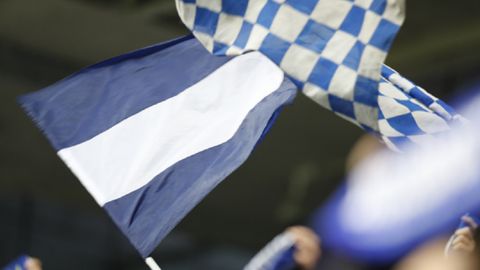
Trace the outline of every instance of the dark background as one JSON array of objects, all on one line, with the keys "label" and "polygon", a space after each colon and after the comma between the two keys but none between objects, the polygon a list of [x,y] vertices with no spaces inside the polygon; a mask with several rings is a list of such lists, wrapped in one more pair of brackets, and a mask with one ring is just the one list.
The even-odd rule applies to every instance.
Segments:
[{"label": "dark background", "polygon": [[[77,180],[62,163],[41,133],[26,116],[15,102],[16,96],[42,88],[85,66],[122,53],[188,33],[177,17],[173,0],[0,0],[0,267],[23,252],[42,258],[46,270],[65,269],[146,269],[131,246]],[[288,225],[306,221],[310,212],[322,203],[341,180],[347,153],[362,131],[299,95],[295,103],[284,111],[266,139],[256,150],[248,161],[213,192],[190,214],[158,248],[154,256],[165,269],[240,269],[252,254]],[[467,86],[480,76],[480,2],[476,0],[443,1],[433,0],[410,0],[408,4],[407,20],[389,56],[387,63],[434,94],[448,100],[457,94],[454,90]]]}]

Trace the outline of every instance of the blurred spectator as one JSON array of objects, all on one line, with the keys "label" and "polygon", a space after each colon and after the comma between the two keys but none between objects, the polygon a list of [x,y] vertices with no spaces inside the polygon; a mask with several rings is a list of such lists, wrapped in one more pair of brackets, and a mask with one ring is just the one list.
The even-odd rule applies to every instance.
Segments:
[{"label": "blurred spectator", "polygon": [[473,217],[466,215],[461,218],[462,222],[459,228],[453,234],[448,242],[444,239],[439,239],[431,241],[420,247],[409,255],[402,261],[398,265],[394,270],[427,270],[431,269],[440,270],[472,270],[479,269],[480,264],[476,252],[476,241],[475,236],[479,226]]},{"label": "blurred spectator", "polygon": [[299,268],[305,270],[314,270],[321,256],[321,243],[319,237],[310,229],[306,227],[302,226],[294,226],[287,229],[286,232],[290,234],[293,238],[295,243],[294,259]]},{"label": "blurred spectator", "polygon": [[24,255],[20,257],[4,268],[2,269],[5,270],[42,270],[42,264],[40,260],[36,258]]},{"label": "blurred spectator", "polygon": [[347,156],[345,169],[347,174],[358,165],[358,164],[377,152],[381,150],[388,149],[378,138],[373,136],[369,134],[366,134],[359,138],[354,145]]},{"label": "blurred spectator", "polygon": [[454,256],[444,257],[444,247],[446,243],[446,239],[438,239],[429,242],[420,247],[415,250],[398,264],[393,270],[475,270],[479,269],[478,258],[472,253],[456,253]]},{"label": "blurred spectator", "polygon": [[24,267],[25,266],[25,270],[42,270],[42,264],[40,260],[36,258],[30,257],[26,260]]},{"label": "blurred spectator", "polygon": [[471,254],[475,251],[476,246],[475,237],[478,227],[478,225],[472,217],[466,215],[462,217],[462,221],[468,226],[460,228],[456,231],[452,237],[451,242],[447,248],[447,253],[451,251],[458,253]]},{"label": "blurred spectator", "polygon": [[312,230],[306,227],[300,226],[294,226],[287,229],[282,233],[278,235],[253,257],[244,269],[247,270],[289,270],[293,269],[314,270],[319,260],[321,255],[320,240]]}]

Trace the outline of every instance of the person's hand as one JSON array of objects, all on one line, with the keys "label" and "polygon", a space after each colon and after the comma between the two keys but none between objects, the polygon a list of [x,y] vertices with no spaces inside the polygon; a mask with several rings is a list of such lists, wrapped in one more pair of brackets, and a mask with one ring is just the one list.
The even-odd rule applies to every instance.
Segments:
[{"label": "person's hand", "polygon": [[28,270],[42,270],[42,265],[40,260],[36,258],[30,257],[26,260],[24,267]]},{"label": "person's hand", "polygon": [[306,227],[300,226],[295,226],[287,229],[286,232],[290,234],[293,238],[295,242],[296,249],[294,255],[294,259],[298,266],[305,270],[310,270],[314,269],[317,263],[321,256],[321,252],[320,241],[319,237],[310,229]]},{"label": "person's hand", "polygon": [[455,232],[455,237],[452,243],[452,250],[457,252],[466,253],[472,253],[475,249],[476,245],[474,237],[475,233],[478,228],[478,224],[469,216],[462,216],[462,220],[469,225],[467,227],[459,229]]}]

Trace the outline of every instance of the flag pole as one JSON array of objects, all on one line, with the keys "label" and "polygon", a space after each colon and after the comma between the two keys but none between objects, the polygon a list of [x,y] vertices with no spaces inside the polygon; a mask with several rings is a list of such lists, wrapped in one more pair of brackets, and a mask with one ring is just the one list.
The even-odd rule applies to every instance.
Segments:
[{"label": "flag pole", "polygon": [[161,269],[152,257],[149,257],[145,259],[146,264],[148,265],[151,270],[161,270]]}]

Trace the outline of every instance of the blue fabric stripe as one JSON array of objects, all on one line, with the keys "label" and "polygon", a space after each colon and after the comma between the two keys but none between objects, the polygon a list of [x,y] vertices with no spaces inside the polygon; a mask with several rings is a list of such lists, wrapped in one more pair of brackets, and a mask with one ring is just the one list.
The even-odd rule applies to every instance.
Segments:
[{"label": "blue fabric stripe", "polygon": [[388,80],[392,75],[397,73],[396,71],[389,67],[385,65],[382,65],[382,68],[381,73],[384,78]]},{"label": "blue fabric stripe", "polygon": [[292,101],[296,94],[296,87],[286,79],[280,88],[260,102],[255,108],[251,110],[234,136],[224,144],[211,148],[178,162],[157,176],[147,185],[119,199],[110,202],[103,206],[106,210],[143,257],[148,257],[157,245],[192,208],[225,178],[245,161],[254,148],[257,142],[264,135],[264,131],[271,126],[271,122],[276,118],[271,116],[284,104]]},{"label": "blue fabric stripe", "polygon": [[208,53],[201,44],[190,36],[149,47],[107,60],[87,68],[45,89],[20,97],[19,102],[26,111],[43,131],[57,151],[86,141],[112,127],[123,120],[149,107],[174,96],[201,80],[230,60],[230,57],[215,57]]},{"label": "blue fabric stripe", "polygon": [[295,260],[294,255],[296,251],[296,247],[294,246],[287,250],[282,253],[278,258],[275,258],[274,264],[271,270],[289,270],[296,269],[297,264]]}]

